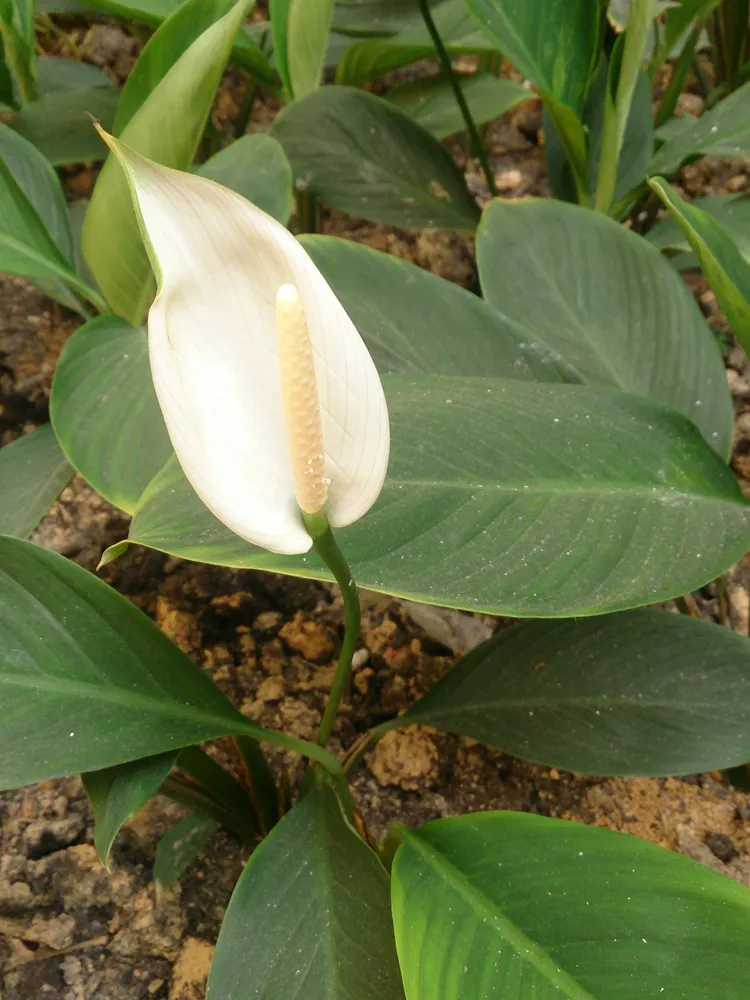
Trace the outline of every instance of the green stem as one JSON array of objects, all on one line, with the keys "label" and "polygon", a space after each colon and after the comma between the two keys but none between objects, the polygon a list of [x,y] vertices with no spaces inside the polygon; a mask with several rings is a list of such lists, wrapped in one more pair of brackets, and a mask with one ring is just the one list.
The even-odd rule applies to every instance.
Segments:
[{"label": "green stem", "polygon": [[317,195],[310,191],[297,189],[295,193],[296,197],[298,230],[301,235],[307,233],[314,234],[320,231],[320,204]]},{"label": "green stem", "polygon": [[258,84],[253,78],[249,78],[243,100],[234,129],[233,135],[235,139],[239,139],[245,134],[252,111]]},{"label": "green stem", "polygon": [[473,154],[479,159],[492,197],[499,197],[493,173],[490,168],[487,151],[481,140],[458,79],[453,70],[450,57],[443,43],[434,21],[429,7],[428,0],[420,0],[420,11],[426,27],[430,35],[445,73],[449,81],[466,126],[471,142]]},{"label": "green stem", "polygon": [[702,18],[695,25],[678,60],[673,65],[670,81],[655,118],[655,127],[660,127],[673,116],[689,70],[694,57],[696,47],[706,22],[706,18]]},{"label": "green stem", "polygon": [[178,758],[178,766],[182,768],[210,792],[213,798],[224,808],[246,821],[257,832],[258,826],[257,818],[249,797],[242,786],[209,755],[198,746],[189,746],[182,750]]},{"label": "green stem", "polygon": [[349,567],[332,533],[324,515],[302,515],[312,540],[315,551],[331,571],[342,592],[345,614],[345,631],[338,664],[318,734],[317,742],[322,748],[327,745],[350,674],[352,661],[359,635],[361,616],[358,592]]}]

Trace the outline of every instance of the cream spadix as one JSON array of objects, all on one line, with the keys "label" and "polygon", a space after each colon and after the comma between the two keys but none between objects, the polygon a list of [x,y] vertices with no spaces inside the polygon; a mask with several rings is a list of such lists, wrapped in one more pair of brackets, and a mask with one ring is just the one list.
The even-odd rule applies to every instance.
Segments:
[{"label": "cream spadix", "polygon": [[234,192],[204,178],[162,167],[104,134],[127,174],[159,289],[148,316],[149,355],[154,386],[175,452],[188,480],[208,508],[232,530],[250,542],[279,553],[303,553],[312,546],[299,509],[314,513],[323,508],[332,527],[346,526],[362,516],[378,498],[385,476],[389,450],[389,427],[385,399],[375,366],[360,336],[340,302],[298,241],[279,223]]}]

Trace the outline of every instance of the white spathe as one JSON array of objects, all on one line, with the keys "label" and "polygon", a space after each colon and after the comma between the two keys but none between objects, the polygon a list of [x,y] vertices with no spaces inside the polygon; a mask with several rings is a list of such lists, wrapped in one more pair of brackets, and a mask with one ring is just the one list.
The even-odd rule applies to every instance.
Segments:
[{"label": "white spathe", "polygon": [[337,297],[296,238],[282,225],[236,193],[209,180],[158,165],[106,135],[130,179],[159,290],[148,316],[149,357],[155,389],[177,457],[194,490],[216,517],[244,539],[278,554],[304,553],[312,546],[297,502],[285,427],[276,333],[276,298],[281,285],[296,285],[303,307],[312,345],[325,453],[325,475],[330,481],[325,511],[333,528],[349,525],[367,512],[380,494],[387,467],[390,441],[387,407],[377,370],[359,334]]}]

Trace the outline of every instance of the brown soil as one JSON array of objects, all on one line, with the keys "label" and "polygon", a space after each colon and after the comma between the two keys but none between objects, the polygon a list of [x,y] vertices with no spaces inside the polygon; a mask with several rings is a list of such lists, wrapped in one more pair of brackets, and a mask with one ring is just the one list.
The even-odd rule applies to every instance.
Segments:
[{"label": "brown soil", "polygon": [[[223,912],[248,852],[220,831],[205,854],[157,904],[150,875],[156,842],[182,812],[171,801],[157,797],[129,823],[115,843],[110,873],[100,867],[92,845],[92,819],[78,778],[71,777],[0,795],[0,997],[13,1000],[200,1000]],[[394,818],[415,825],[436,817],[497,808],[529,811],[629,832],[690,856],[750,885],[750,798],[719,773],[678,779],[595,779],[529,764],[472,742],[417,726],[388,734],[369,755],[354,781],[355,795],[372,835],[380,838]],[[219,686],[248,717],[310,739],[319,721],[341,639],[343,618],[340,598],[327,586],[299,580],[188,563],[145,550],[132,550],[103,571],[104,578],[154,619],[167,634],[213,676]],[[508,622],[415,606],[365,594],[364,622],[351,691],[336,729],[336,749],[346,748],[373,724],[400,712],[434,683],[466,649]],[[44,421],[55,357],[77,322],[21,281],[0,278],[0,444]],[[34,539],[93,570],[103,549],[126,535],[128,520],[76,477],[40,527]],[[470,288],[476,280],[472,240],[449,233],[406,233],[330,214],[324,228],[405,258]],[[489,140],[497,182],[504,195],[547,194],[538,103],[530,100],[490,127]],[[728,374],[738,415],[734,466],[750,495],[750,369],[742,351],[730,345],[727,351]],[[80,28],[79,47],[120,79],[127,73],[140,43],[115,25]],[[746,183],[746,164],[721,161],[686,168],[680,181],[690,195],[738,190]],[[750,602],[744,565],[726,574],[728,610],[733,627],[747,634]],[[699,302],[719,333],[727,327],[704,280],[690,279]],[[230,75],[217,108],[218,123],[237,113],[237,79]],[[68,173],[70,197],[86,197],[95,173],[85,168]],[[452,148],[477,194],[487,193],[482,177],[456,142]],[[722,613],[714,587],[695,596],[702,614],[716,618]],[[273,764],[297,778],[300,765],[295,757],[268,747]],[[264,128],[276,109],[258,103],[250,128]]]}]

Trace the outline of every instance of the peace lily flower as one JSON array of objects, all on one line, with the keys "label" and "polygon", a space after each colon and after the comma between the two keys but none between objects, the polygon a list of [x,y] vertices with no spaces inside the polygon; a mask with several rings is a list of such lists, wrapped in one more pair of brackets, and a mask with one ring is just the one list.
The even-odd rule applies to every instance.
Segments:
[{"label": "peace lily flower", "polygon": [[215,516],[244,539],[279,554],[305,553],[312,544],[301,515],[323,513],[332,527],[347,526],[367,512],[380,494],[390,453],[387,405],[374,363],[349,316],[303,247],[286,228],[238,194],[208,179],[160,166],[103,133],[126,172],[159,288],[148,317],[149,358],[156,393],[176,455],[192,487]]}]

